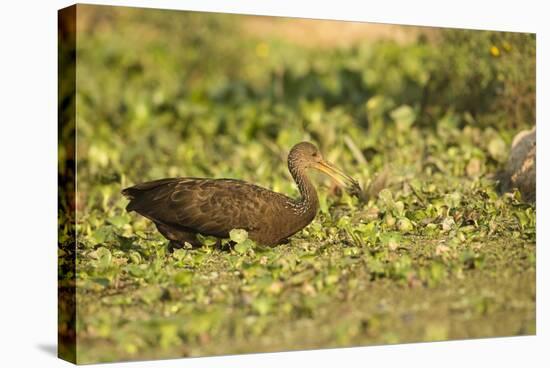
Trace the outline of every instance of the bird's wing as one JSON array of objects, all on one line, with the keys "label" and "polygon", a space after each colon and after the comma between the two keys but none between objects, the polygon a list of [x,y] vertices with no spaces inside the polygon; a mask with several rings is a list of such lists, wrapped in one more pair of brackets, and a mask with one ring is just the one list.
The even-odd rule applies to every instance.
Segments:
[{"label": "bird's wing", "polygon": [[128,207],[129,210],[133,210],[157,222],[185,228],[199,233],[221,237],[227,237],[230,230],[236,228],[241,228],[249,231],[253,231],[261,227],[263,216],[272,196],[277,194],[262,188],[239,180],[223,179],[211,179],[181,178],[171,180],[157,181],[157,185],[145,183],[132,188],[142,187],[146,188],[137,195],[134,191],[134,197]]},{"label": "bird's wing", "polygon": [[262,198],[269,192],[260,188],[241,181],[240,180],[208,180],[189,182],[184,181],[178,184],[170,197],[170,205],[174,212],[178,222],[182,226],[193,229],[198,232],[222,237],[226,237],[231,229],[240,228],[250,231],[256,230],[260,225],[262,217],[261,212],[262,205],[267,198]]}]

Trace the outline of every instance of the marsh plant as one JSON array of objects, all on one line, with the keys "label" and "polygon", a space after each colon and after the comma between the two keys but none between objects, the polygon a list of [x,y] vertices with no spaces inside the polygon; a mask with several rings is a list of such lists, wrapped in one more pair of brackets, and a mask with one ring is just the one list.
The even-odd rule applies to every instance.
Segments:
[{"label": "marsh plant", "polygon": [[[249,17],[211,14],[83,6],[78,24],[77,95],[78,172],[76,265],[78,362],[91,362],[268,351],[535,334],[535,204],[524,203],[519,192],[498,193],[493,175],[504,166],[514,133],[534,124],[534,35],[491,32],[410,29],[418,35],[407,43],[388,39],[359,41],[345,48],[323,44],[300,44],[284,34],[264,36],[240,30]],[[229,234],[234,246],[222,250],[211,237],[200,237],[202,248],[167,250],[167,242],[147,219],[126,212],[121,189],[145,181],[168,177],[209,177],[242,179],[297,198],[298,190],[288,174],[285,159],[292,145],[303,140],[316,143],[326,158],[358,180],[366,195],[362,200],[337,188],[321,176],[315,176],[321,207],[314,221],[286,244],[266,248],[250,240],[246,231],[236,229]],[[73,246],[61,231],[61,254],[70,253]],[[65,269],[60,260],[61,278],[73,278]]]}]

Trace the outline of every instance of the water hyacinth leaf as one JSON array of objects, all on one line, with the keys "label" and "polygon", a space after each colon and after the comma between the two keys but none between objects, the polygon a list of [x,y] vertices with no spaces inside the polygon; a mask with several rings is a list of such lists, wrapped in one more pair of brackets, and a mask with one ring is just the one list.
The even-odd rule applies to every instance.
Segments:
[{"label": "water hyacinth leaf", "polygon": [[496,160],[501,162],[505,160],[506,158],[506,154],[507,148],[505,143],[501,138],[497,136],[490,140],[488,146],[488,150],[492,158]]},{"label": "water hyacinth leaf", "polygon": [[180,271],[175,274],[174,277],[174,282],[179,286],[187,286],[191,284],[193,279],[193,274],[191,271],[185,270],[184,271]]},{"label": "water hyacinth leaf", "polygon": [[392,205],[393,203],[393,197],[392,193],[389,189],[385,188],[379,192],[378,196],[382,202],[384,204],[388,205]]},{"label": "water hyacinth leaf", "polygon": [[187,251],[184,249],[177,249],[172,253],[172,257],[177,260],[180,261],[184,259],[187,254]]},{"label": "water hyacinth leaf", "polygon": [[127,216],[121,215],[117,215],[119,216],[114,216],[108,219],[108,222],[113,225],[117,227],[121,227],[126,224],[128,223],[129,219]]},{"label": "water hyacinth leaf", "polygon": [[231,240],[238,244],[243,242],[248,239],[248,233],[246,230],[242,229],[232,229],[229,234]]},{"label": "water hyacinth leaf", "polygon": [[460,205],[462,196],[459,192],[454,192],[445,195],[444,200],[445,204],[450,208],[455,208],[459,206]]},{"label": "water hyacinth leaf", "polygon": [[125,269],[132,277],[141,278],[145,276],[146,272],[143,268],[136,264],[130,264],[126,266]]},{"label": "water hyacinth leaf", "polygon": [[110,266],[112,261],[112,254],[110,250],[104,247],[101,247],[96,250],[98,261],[97,263],[99,267],[103,267],[104,268]]},{"label": "water hyacinth leaf", "polygon": [[93,241],[94,239],[95,244],[101,244],[105,242],[111,234],[112,233],[110,227],[106,226],[103,226],[95,231],[92,236]]},{"label": "water hyacinth leaf", "polygon": [[454,219],[450,216],[445,218],[444,219],[441,224],[442,230],[446,232],[451,230],[456,224]]},{"label": "water hyacinth leaf", "polygon": [[388,232],[380,235],[380,239],[383,245],[390,247],[394,249],[399,245],[402,239],[402,235],[400,233],[396,232]]},{"label": "water hyacinth leaf", "polygon": [[234,248],[237,253],[242,254],[246,253],[248,250],[253,249],[254,245],[254,243],[253,241],[249,239],[246,239],[236,244]]},{"label": "water hyacinth leaf", "polygon": [[396,201],[394,204],[394,210],[396,215],[401,217],[404,216],[405,210],[404,203],[401,201]]},{"label": "water hyacinth leaf", "polygon": [[197,238],[198,238],[200,242],[208,247],[214,246],[217,242],[219,240],[215,237],[211,236],[206,236],[199,234],[197,234]]},{"label": "water hyacinth leaf", "polygon": [[407,105],[402,105],[390,113],[391,118],[395,121],[398,131],[405,131],[411,127],[417,117],[413,108]]},{"label": "water hyacinth leaf", "polygon": [[350,218],[347,216],[342,216],[342,217],[338,219],[337,223],[337,227],[340,228],[344,229],[349,227],[350,225]]},{"label": "water hyacinth leaf", "polygon": [[178,327],[174,324],[163,323],[159,328],[160,338],[160,344],[161,348],[166,349],[174,345],[177,345],[181,343],[180,339],[178,335]]},{"label": "water hyacinth leaf", "polygon": [[274,301],[272,298],[266,297],[261,297],[254,300],[253,299],[252,306],[253,310],[260,315],[264,316],[268,314],[271,311]]},{"label": "water hyacinth leaf", "polygon": [[413,224],[408,218],[404,217],[402,218],[400,218],[397,222],[397,227],[401,233],[408,233],[412,231],[414,228]]},{"label": "water hyacinth leaf", "polygon": [[142,262],[142,258],[140,253],[135,251],[130,251],[129,256],[130,261],[135,264],[139,264]]}]

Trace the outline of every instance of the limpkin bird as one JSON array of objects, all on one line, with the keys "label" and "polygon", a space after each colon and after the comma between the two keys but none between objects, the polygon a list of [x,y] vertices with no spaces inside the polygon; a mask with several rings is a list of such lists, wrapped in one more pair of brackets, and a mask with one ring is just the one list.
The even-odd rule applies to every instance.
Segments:
[{"label": "limpkin bird", "polygon": [[301,196],[295,199],[244,181],[231,179],[187,178],[168,178],[142,183],[121,191],[130,201],[126,209],[138,213],[154,222],[159,232],[171,242],[171,247],[182,247],[186,241],[195,247],[201,245],[195,234],[199,234],[228,239],[231,229],[245,229],[251,239],[262,245],[273,246],[287,241],[289,237],[301,230],[313,220],[319,208],[319,204],[316,190],[306,174],[306,170],[313,168],[317,169],[333,178],[336,182],[352,191],[357,191],[360,187],[355,180],[331,164],[325,161],[316,146],[308,142],[300,142],[293,147],[288,156],[288,168],[299,189]]}]

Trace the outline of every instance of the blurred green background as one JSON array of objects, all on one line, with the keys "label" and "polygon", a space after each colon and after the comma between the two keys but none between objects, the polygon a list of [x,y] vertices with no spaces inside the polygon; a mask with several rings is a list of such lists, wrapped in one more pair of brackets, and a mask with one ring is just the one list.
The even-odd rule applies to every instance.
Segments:
[{"label": "blurred green background", "polygon": [[[524,203],[518,191],[499,196],[492,175],[503,169],[514,134],[535,124],[535,35],[430,28],[79,5],[77,11],[77,234],[77,354],[79,363],[136,359],[298,349],[529,334],[535,333],[535,206]],[[240,178],[292,196],[299,194],[286,169],[286,156],[292,145],[304,139],[316,143],[327,158],[357,179],[370,195],[366,204],[339,191],[322,176],[315,175],[322,207],[318,218],[288,244],[270,249],[255,246],[227,252],[216,249],[208,238],[203,249],[167,252],[166,242],[146,219],[125,213],[122,187],[164,177],[184,176]]]}]

